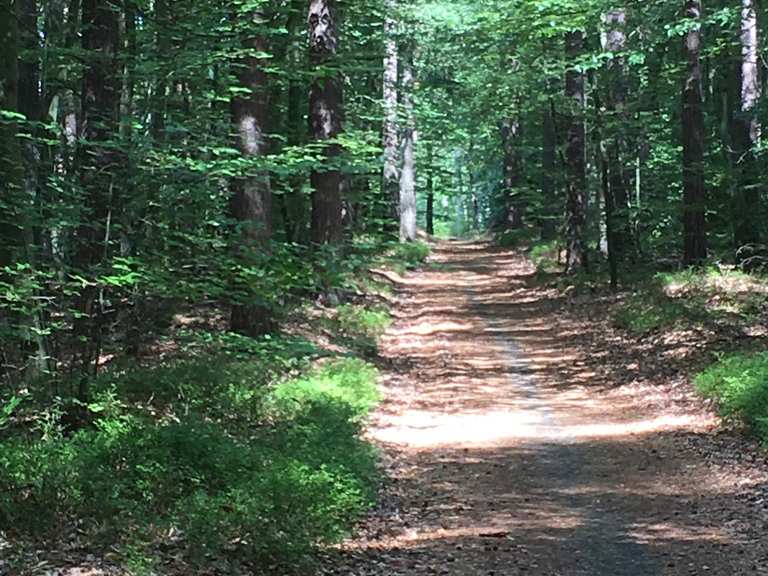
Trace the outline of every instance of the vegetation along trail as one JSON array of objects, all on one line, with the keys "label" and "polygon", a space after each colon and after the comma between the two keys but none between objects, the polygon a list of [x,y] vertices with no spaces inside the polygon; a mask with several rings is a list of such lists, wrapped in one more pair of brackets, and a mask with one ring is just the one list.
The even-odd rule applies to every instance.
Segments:
[{"label": "vegetation along trail", "polygon": [[397,321],[383,345],[392,367],[385,376],[386,402],[375,416],[370,433],[384,449],[393,480],[378,511],[363,528],[364,536],[346,544],[330,556],[328,574],[452,574],[636,576],[671,574],[768,574],[758,491],[764,487],[758,475],[741,465],[717,466],[705,453],[722,450],[710,417],[698,402],[687,397],[661,403],[645,402],[648,392],[603,382],[584,359],[599,351],[585,349],[589,327],[569,313],[554,292],[535,285],[533,267],[522,255],[475,241],[440,244],[428,270],[400,280],[401,302]]}]

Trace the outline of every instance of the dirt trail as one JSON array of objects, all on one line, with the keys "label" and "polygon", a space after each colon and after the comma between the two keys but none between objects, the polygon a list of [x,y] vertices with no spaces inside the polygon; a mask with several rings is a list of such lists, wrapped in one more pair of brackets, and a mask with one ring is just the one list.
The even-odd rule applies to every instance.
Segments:
[{"label": "dirt trail", "polygon": [[753,526],[762,516],[749,517],[749,505],[738,508],[736,495],[765,486],[765,477],[715,469],[690,448],[692,439],[711,438],[714,423],[704,410],[686,403],[650,404],[628,390],[599,386],[578,344],[585,327],[561,312],[555,294],[532,286],[532,266],[521,256],[480,243],[452,243],[439,246],[428,270],[403,278],[399,319],[385,340],[384,351],[392,366],[383,377],[387,399],[374,419],[370,434],[381,445],[393,479],[380,510],[363,528],[364,535],[333,553],[327,573],[355,575],[432,575],[636,576],[708,574],[724,575],[768,574],[768,563],[761,538],[768,535],[768,525]]}]

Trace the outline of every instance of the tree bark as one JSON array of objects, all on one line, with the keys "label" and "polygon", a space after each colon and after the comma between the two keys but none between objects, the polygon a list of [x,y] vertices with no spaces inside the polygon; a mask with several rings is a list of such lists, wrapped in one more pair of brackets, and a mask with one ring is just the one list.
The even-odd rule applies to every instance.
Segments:
[{"label": "tree bark", "polygon": [[[731,122],[732,161],[736,175],[736,188],[734,192],[734,237],[737,249],[761,242],[760,206],[761,202],[762,178],[760,163],[756,150],[761,138],[761,124],[758,112],[761,95],[759,48],[759,34],[756,4],[758,0],[742,0],[740,46],[741,44],[741,58],[737,65],[740,93],[740,105]],[[749,256],[749,250],[739,251],[741,261]]]},{"label": "tree bark", "polygon": [[434,190],[434,146],[432,142],[429,142],[427,149],[427,175],[426,190],[427,194],[426,205],[426,212],[425,216],[426,224],[426,233],[432,237],[434,234],[434,203],[435,199]]},{"label": "tree bark", "polygon": [[[117,203],[120,160],[119,153],[110,143],[117,136],[122,78],[118,73],[119,35],[119,7],[110,0],[84,0],[82,4],[82,47],[87,63],[83,78],[81,136],[83,142],[76,155],[82,189],[85,193],[83,211],[77,233],[76,267],[85,278],[92,278],[108,254],[109,244],[109,223],[112,216],[112,207]],[[97,288],[90,286],[82,289],[77,307],[79,316],[75,322],[75,335],[81,342],[80,367],[84,376],[97,370],[101,338],[101,311]],[[87,393],[86,379],[82,378],[79,394],[84,401]]]},{"label": "tree bark", "polygon": [[383,126],[383,142],[384,156],[383,179],[382,183],[385,207],[385,216],[395,223],[399,216],[399,198],[400,188],[398,132],[398,62],[399,58],[397,40],[397,21],[395,15],[397,8],[397,0],[386,0],[385,35],[385,50],[383,84],[384,119]]},{"label": "tree bark", "polygon": [[543,213],[542,232],[541,232],[543,240],[552,240],[556,235],[556,215],[552,208],[556,202],[556,182],[555,178],[557,158],[557,133],[555,123],[555,100],[551,98],[544,109],[542,124],[542,193],[544,198],[545,206]]},{"label": "tree bark", "polygon": [[413,48],[411,47],[406,50],[406,56],[403,62],[403,76],[402,80],[403,102],[406,118],[406,124],[403,131],[402,143],[403,149],[403,164],[400,179],[399,203],[400,209],[400,242],[414,242],[417,238],[417,214],[415,180],[415,146],[416,132],[414,110],[414,91]]},{"label": "tree bark", "polygon": [[514,229],[523,228],[525,207],[518,195],[521,178],[522,166],[520,151],[520,143],[522,134],[520,116],[516,115],[503,119],[500,124],[500,133],[503,150],[503,182],[505,202],[506,218],[505,226]]},{"label": "tree bark", "polygon": [[686,265],[695,265],[704,261],[707,256],[706,227],[706,196],[704,170],[704,156],[705,136],[702,88],[702,73],[700,55],[702,41],[701,32],[702,0],[685,0],[685,17],[691,21],[691,26],[684,38],[684,49],[687,61],[685,79],[682,92],[683,177],[683,227],[684,243],[683,260]]},{"label": "tree bark", "polygon": [[[568,113],[566,145],[566,246],[567,253],[566,271],[571,274],[579,268],[588,269],[588,256],[586,238],[587,193],[586,186],[586,160],[585,155],[586,139],[584,119],[584,110],[586,102],[584,73],[573,65],[566,72],[565,85],[565,95],[569,102],[570,109]],[[566,34],[566,56],[572,61],[580,57],[584,50],[584,34],[580,30]]]},{"label": "tree bark", "polygon": [[627,93],[626,70],[625,58],[622,54],[626,49],[627,38],[625,29],[627,22],[626,8],[617,8],[607,12],[603,18],[606,28],[604,42],[604,49],[612,54],[607,66],[607,108],[609,119],[604,158],[608,177],[608,189],[605,198],[606,208],[611,207],[611,222],[606,225],[611,230],[608,234],[612,258],[618,262],[632,245],[629,217],[630,208],[626,167],[622,151],[625,147],[624,132]]},{"label": "tree bark", "polygon": [[310,0],[308,23],[310,65],[315,70],[315,77],[310,87],[309,102],[310,137],[321,147],[326,165],[312,170],[311,183],[313,189],[311,235],[314,244],[336,244],[342,239],[342,197],[341,193],[342,175],[340,168],[333,165],[338,162],[342,149],[335,140],[343,131],[343,90],[340,76],[337,71],[328,72],[328,67],[333,66],[339,43],[339,25],[336,4],[336,0]]},{"label": "tree bark", "polygon": [[[232,181],[231,213],[239,227],[238,233],[240,240],[238,251],[246,260],[253,251],[268,251],[272,232],[272,198],[269,173],[257,164],[268,152],[267,124],[269,112],[269,81],[263,56],[270,49],[263,34],[268,25],[265,15],[258,8],[237,15],[238,25],[241,31],[241,46],[245,54],[235,65],[238,84],[245,92],[233,98],[231,105],[232,119],[236,135],[236,144],[243,158],[253,162],[256,166],[245,166],[246,173]],[[257,304],[240,304],[233,306],[229,325],[233,331],[254,337],[272,330],[269,307]]]},{"label": "tree bark", "polygon": [[[20,142],[18,136],[18,127],[16,119],[11,116],[2,116],[0,120],[0,267],[10,265],[17,255],[17,251],[21,248],[22,227],[21,222],[23,203],[24,175]],[[14,0],[0,0],[0,41],[3,47],[0,51],[0,108],[8,114],[19,113],[18,22]]]}]

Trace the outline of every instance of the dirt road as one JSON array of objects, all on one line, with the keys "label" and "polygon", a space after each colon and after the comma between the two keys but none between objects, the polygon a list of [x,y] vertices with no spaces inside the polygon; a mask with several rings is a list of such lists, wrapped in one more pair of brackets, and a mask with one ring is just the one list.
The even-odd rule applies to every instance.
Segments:
[{"label": "dirt road", "polygon": [[381,446],[391,479],[380,508],[361,529],[362,535],[331,555],[326,573],[354,575],[428,575],[637,576],[715,574],[721,576],[768,574],[768,503],[760,499],[767,485],[762,466],[720,465],[710,454],[722,449],[714,418],[693,401],[648,401],[647,394],[629,384],[610,386],[595,373],[593,355],[610,352],[588,348],[583,336],[591,327],[565,314],[557,293],[536,287],[532,281],[533,269],[523,256],[481,243],[450,243],[439,246],[427,270],[401,279],[398,320],[382,346],[391,366],[383,376],[386,400],[373,420],[370,434]]}]

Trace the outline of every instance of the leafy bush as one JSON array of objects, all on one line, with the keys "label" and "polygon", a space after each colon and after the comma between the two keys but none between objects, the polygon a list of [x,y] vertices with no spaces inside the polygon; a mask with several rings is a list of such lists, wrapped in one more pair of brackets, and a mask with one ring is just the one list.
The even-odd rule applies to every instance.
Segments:
[{"label": "leafy bush", "polygon": [[530,257],[538,272],[545,273],[556,272],[559,268],[558,258],[559,256],[560,246],[558,241],[550,241],[548,242],[539,242],[532,246],[530,252]]},{"label": "leafy bush", "polygon": [[176,364],[166,369],[116,375],[109,387],[105,383],[89,406],[93,424],[68,435],[63,432],[32,438],[13,437],[0,444],[0,525],[13,526],[15,535],[55,539],[67,535],[67,527],[77,526],[92,548],[118,547],[130,565],[142,565],[160,545],[172,545],[186,551],[187,559],[201,565],[213,557],[244,560],[257,566],[285,566],[299,564],[318,543],[337,541],[372,501],[377,477],[375,450],[360,438],[361,421],[377,401],[376,371],[360,360],[330,361],[295,381],[287,381],[272,388],[264,386],[249,363],[219,359]]},{"label": "leafy bush", "polygon": [[725,357],[696,377],[695,382],[697,387],[702,394],[717,401],[722,414],[726,417],[740,420],[747,424],[764,442],[768,443],[768,352],[749,355],[739,354]]},{"label": "leafy bush", "polygon": [[526,228],[522,228],[520,229],[515,229],[505,230],[497,235],[496,240],[500,246],[508,248],[514,248],[527,245],[532,242],[538,233],[538,230]]},{"label": "leafy bush", "polygon": [[690,313],[683,304],[662,296],[651,294],[638,294],[632,296],[614,313],[613,322],[618,327],[639,334],[658,330],[675,324],[682,319],[690,317]]},{"label": "leafy bush", "polygon": [[273,395],[283,413],[289,413],[319,404],[338,403],[349,408],[355,421],[362,420],[379,400],[379,393],[375,385],[376,371],[372,366],[358,359],[349,359],[332,362],[320,368],[302,379],[287,382],[277,386]]},{"label": "leafy bush", "polygon": [[336,320],[341,333],[350,346],[366,354],[375,354],[379,340],[391,323],[391,317],[386,310],[379,308],[369,308],[357,305],[343,305],[338,307]]},{"label": "leafy bush", "polygon": [[415,268],[422,264],[429,256],[431,252],[429,245],[421,241],[409,242],[396,244],[392,251],[391,258],[395,263],[399,263],[409,268]]}]

